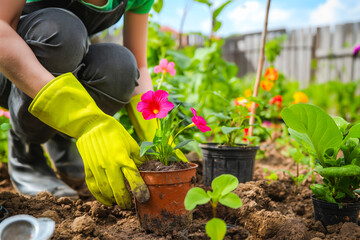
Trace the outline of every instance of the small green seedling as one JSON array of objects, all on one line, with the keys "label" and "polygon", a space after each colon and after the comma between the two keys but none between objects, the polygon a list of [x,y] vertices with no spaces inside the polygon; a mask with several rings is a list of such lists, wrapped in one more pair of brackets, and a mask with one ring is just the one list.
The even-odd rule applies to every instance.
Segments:
[{"label": "small green seedling", "polygon": [[213,180],[211,185],[213,190],[212,192],[210,191],[205,192],[202,188],[196,187],[189,190],[185,198],[184,203],[186,209],[190,211],[194,209],[197,205],[201,205],[210,202],[213,209],[213,218],[206,224],[205,229],[209,237],[213,240],[219,240],[223,239],[226,233],[226,223],[222,220],[216,217],[216,208],[219,202],[223,205],[231,208],[236,209],[242,206],[242,202],[240,198],[234,193],[231,191],[235,190],[239,183],[237,178],[235,176],[228,174],[224,174],[217,177]]},{"label": "small green seedling", "polygon": [[269,172],[269,169],[268,168],[264,168],[263,170],[265,174],[269,173],[269,174],[263,177],[269,180],[268,181],[267,183],[270,184],[270,183],[278,180],[278,176],[274,170],[272,170]]},{"label": "small green seedling", "polygon": [[294,182],[295,184],[295,194],[298,194],[298,189],[300,184],[304,182],[310,175],[313,171],[312,170],[310,171],[305,175],[299,173],[300,168],[300,164],[305,165],[309,165],[309,157],[305,156],[304,152],[303,154],[303,149],[300,148],[300,144],[296,142],[291,142],[294,147],[289,149],[289,155],[291,156],[297,167],[296,171],[296,175],[293,175],[290,171],[284,170],[279,170],[288,174]]}]

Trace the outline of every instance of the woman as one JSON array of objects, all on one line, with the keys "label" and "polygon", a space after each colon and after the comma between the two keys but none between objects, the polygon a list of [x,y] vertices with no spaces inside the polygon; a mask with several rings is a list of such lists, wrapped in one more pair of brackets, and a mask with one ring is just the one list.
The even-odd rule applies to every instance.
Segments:
[{"label": "woman", "polygon": [[[16,189],[23,194],[34,195],[44,190],[58,196],[76,197],[77,193],[56,176],[55,172],[48,166],[40,144],[45,144],[61,178],[69,184],[81,184],[85,172],[88,188],[101,203],[108,205],[116,203],[123,208],[130,208],[131,198],[125,184],[125,177],[138,201],[144,202],[149,199],[149,192],[138,171],[136,166],[142,163],[138,145],[121,125],[111,116],[125,105],[138,133],[145,136],[146,122],[138,118],[134,109],[141,93],[152,89],[151,79],[147,70],[146,49],[148,16],[153,0],[30,0],[0,0],[0,105],[10,109],[12,128],[9,133],[9,171],[11,179]],[[105,29],[116,23],[124,13],[124,47],[115,44],[101,43],[88,46],[88,36]],[[69,136],[77,139],[76,146]]]}]

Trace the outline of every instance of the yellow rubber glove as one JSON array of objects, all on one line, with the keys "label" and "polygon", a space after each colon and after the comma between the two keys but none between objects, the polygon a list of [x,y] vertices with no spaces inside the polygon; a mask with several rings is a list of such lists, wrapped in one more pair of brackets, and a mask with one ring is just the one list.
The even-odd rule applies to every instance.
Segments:
[{"label": "yellow rubber glove", "polygon": [[145,202],[151,197],[147,187],[140,175],[136,166],[142,164],[143,160],[139,156],[139,146],[135,141],[117,120],[101,111],[97,106],[95,102],[73,74],[67,73],[56,78],[49,83],[39,92],[30,105],[29,110],[31,113],[42,121],[57,130],[77,139],[76,144],[84,162],[86,181],[89,189],[98,201],[106,205],[111,205],[117,203],[122,209],[131,208],[131,197],[125,185],[124,176],[128,181],[133,193],[139,202]]},{"label": "yellow rubber glove", "polygon": [[[142,115],[138,110],[137,112],[137,105],[141,100],[142,93],[137,95],[133,96],[130,101],[125,107],[131,122],[133,124],[135,131],[137,135],[141,141],[150,141],[152,142],[155,135],[156,130],[158,127],[156,121],[156,119],[145,120]],[[182,161],[184,162],[188,162],[187,158],[186,157],[182,152],[180,149],[176,149],[175,152],[176,156]],[[172,147],[175,147],[174,143]],[[172,139],[169,140],[172,141]]]}]

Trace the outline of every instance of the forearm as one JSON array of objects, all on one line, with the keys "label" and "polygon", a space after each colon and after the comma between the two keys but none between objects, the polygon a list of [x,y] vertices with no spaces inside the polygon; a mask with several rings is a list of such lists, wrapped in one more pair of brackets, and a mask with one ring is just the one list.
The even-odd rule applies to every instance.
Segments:
[{"label": "forearm", "polygon": [[26,94],[32,98],[34,98],[39,91],[50,81],[54,78],[39,62],[33,52],[25,42],[6,21],[0,20],[0,72],[4,74],[7,78]]},{"label": "forearm", "polygon": [[140,85],[135,88],[133,95],[134,96],[138,94],[144,93],[150,90],[153,90],[153,87],[151,78],[147,68],[145,67],[143,67],[139,69],[140,74],[140,78],[138,80],[139,84]]}]

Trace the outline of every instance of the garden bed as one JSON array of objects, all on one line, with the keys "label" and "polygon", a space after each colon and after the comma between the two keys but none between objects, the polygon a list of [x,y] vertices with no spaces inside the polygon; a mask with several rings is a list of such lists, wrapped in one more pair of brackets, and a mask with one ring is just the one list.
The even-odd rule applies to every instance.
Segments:
[{"label": "garden bed", "polygon": [[[295,171],[295,166],[292,160],[281,155],[279,150],[275,150],[275,144],[269,142],[262,144],[262,148],[266,153],[264,158],[256,161],[254,181],[240,184],[234,192],[239,195],[243,202],[243,206],[236,210],[218,206],[218,217],[224,219],[228,225],[228,229],[225,239],[360,239],[360,227],[353,223],[348,223],[329,226],[325,229],[320,222],[315,222],[313,218],[313,209],[311,199],[312,194],[309,188],[310,182],[306,181],[304,185],[300,187],[298,195],[294,195],[294,185],[290,177],[282,173],[278,173],[279,179],[269,183],[265,176],[263,169],[276,170],[282,169]],[[4,205],[9,211],[10,215],[21,214],[29,214],[36,217],[50,217],[57,223],[52,239],[148,239],[206,239],[204,225],[212,216],[211,207],[207,205],[199,206],[193,211],[194,222],[188,229],[163,236],[147,232],[140,228],[134,209],[130,210],[121,210],[118,206],[107,207],[94,200],[84,186],[80,193],[81,199],[73,200],[66,198],[56,198],[50,194],[43,192],[34,197],[21,196],[15,193],[6,173],[6,164],[1,164],[0,169],[0,204]],[[204,187],[201,183],[202,179],[200,165],[197,186]],[[201,165],[201,161],[196,158],[196,154],[191,154],[187,156]]]}]

